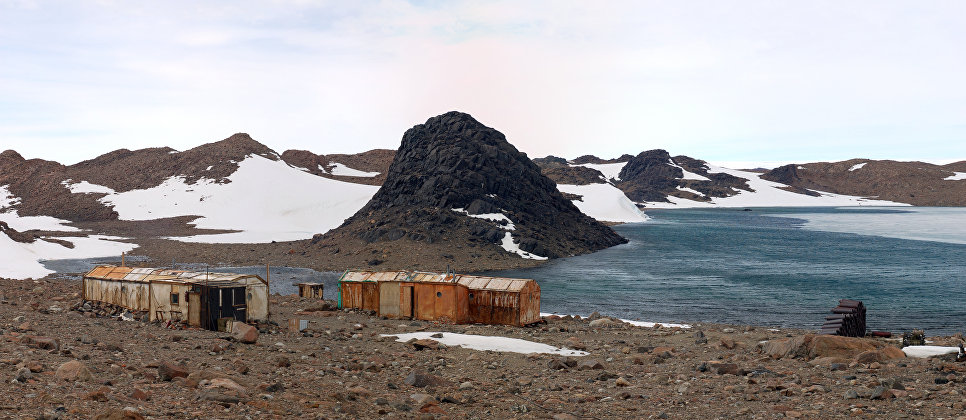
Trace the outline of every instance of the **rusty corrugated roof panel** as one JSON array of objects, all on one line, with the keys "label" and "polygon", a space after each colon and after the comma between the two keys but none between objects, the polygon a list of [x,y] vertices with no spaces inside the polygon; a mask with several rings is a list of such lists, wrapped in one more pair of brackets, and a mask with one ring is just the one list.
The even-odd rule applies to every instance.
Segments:
[{"label": "rusty corrugated roof panel", "polygon": [[456,278],[452,275],[438,273],[422,272],[413,272],[406,281],[424,283],[456,283]]},{"label": "rusty corrugated roof panel", "polygon": [[112,266],[97,266],[89,272],[86,276],[93,278],[103,278],[112,271],[116,267]]},{"label": "rusty corrugated roof panel", "polygon": [[208,282],[210,286],[221,286],[238,282],[243,279],[258,278],[258,275],[228,273],[202,272],[195,272],[156,268],[142,268],[120,267],[108,265],[95,267],[84,277],[98,279],[139,282],[164,281],[188,284],[199,284]]},{"label": "rusty corrugated roof panel", "polygon": [[391,281],[404,279],[408,274],[404,271],[386,271],[382,272],[375,272],[369,277],[368,281]]},{"label": "rusty corrugated roof panel", "polygon": [[478,276],[472,276],[464,275],[460,277],[459,282],[465,285],[472,290],[485,290],[502,291],[517,292],[523,289],[528,283],[534,281],[529,279],[518,279]]},{"label": "rusty corrugated roof panel", "polygon": [[367,281],[373,273],[372,271],[348,271],[342,278],[342,282],[356,282]]},{"label": "rusty corrugated roof panel", "polygon": [[104,276],[104,278],[109,279],[115,279],[120,280],[124,278],[128,274],[129,274],[132,269],[129,267],[114,267],[111,271]]}]

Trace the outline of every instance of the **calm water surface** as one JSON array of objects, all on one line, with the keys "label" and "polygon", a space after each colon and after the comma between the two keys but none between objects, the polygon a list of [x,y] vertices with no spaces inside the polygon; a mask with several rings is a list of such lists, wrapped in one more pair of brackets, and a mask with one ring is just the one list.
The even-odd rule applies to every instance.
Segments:
[{"label": "calm water surface", "polygon": [[[498,271],[489,274],[536,279],[542,287],[542,311],[585,315],[595,311],[611,316],[660,322],[713,322],[808,328],[819,328],[828,312],[841,298],[861,299],[868,308],[869,328],[896,332],[923,327],[928,334],[950,334],[966,331],[966,209],[933,208],[841,209],[774,208],[743,211],[736,209],[669,210],[649,211],[651,223],[619,225],[614,228],[631,242],[588,255],[552,261],[535,269]],[[271,291],[285,294],[296,293],[295,282],[325,282],[325,297],[334,300],[339,273],[287,267],[271,267]],[[105,259],[47,261],[47,268],[66,273],[84,272]],[[265,267],[216,267],[212,271],[265,274]],[[179,268],[205,270],[205,266],[175,264]]]},{"label": "calm water surface", "polygon": [[868,308],[869,328],[897,332],[919,327],[932,334],[966,332],[966,244],[966,218],[966,209],[821,209],[787,208],[746,211],[739,209],[674,210],[650,211],[653,222],[614,227],[631,242],[593,254],[557,260],[535,269],[499,271],[491,274],[535,279],[541,284],[543,311],[583,315],[595,309],[606,315],[660,322],[715,322],[809,328],[817,328],[840,297],[862,300]]}]

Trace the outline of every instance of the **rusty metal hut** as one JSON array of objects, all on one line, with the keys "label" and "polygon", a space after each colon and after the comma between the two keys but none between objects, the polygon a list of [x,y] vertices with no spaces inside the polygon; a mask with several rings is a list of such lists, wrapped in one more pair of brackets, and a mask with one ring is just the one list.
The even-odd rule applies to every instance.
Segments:
[{"label": "rusty metal hut", "polygon": [[147,313],[150,320],[187,320],[189,325],[215,330],[218,318],[230,318],[241,321],[250,322],[267,319],[269,315],[268,304],[268,283],[257,275],[205,272],[197,272],[156,268],[136,268],[120,266],[106,265],[96,267],[83,276],[83,299],[117,306],[139,313]]},{"label": "rusty metal hut", "polygon": [[466,286],[469,291],[468,304],[469,322],[476,323],[524,326],[540,321],[540,288],[536,281],[529,279],[518,279],[465,275],[460,275],[456,281],[460,284]]},{"label": "rusty metal hut", "polygon": [[395,280],[407,278],[409,274],[404,271],[383,271],[348,270],[339,278],[338,289],[338,300],[339,308],[352,308],[378,312],[380,303],[379,298],[379,282]]},{"label": "rusty metal hut", "polygon": [[469,291],[465,286],[456,282],[456,275],[424,272],[413,272],[404,278],[398,277],[392,280],[387,280],[379,282],[379,315],[391,318],[407,318],[423,320],[437,320],[455,323],[465,323],[469,321],[468,301]]}]

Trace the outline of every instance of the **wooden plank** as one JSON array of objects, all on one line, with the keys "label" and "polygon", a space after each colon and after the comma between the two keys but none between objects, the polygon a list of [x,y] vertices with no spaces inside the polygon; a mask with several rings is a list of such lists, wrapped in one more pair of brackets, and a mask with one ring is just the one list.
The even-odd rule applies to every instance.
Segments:
[{"label": "wooden plank", "polygon": [[399,300],[400,304],[400,316],[408,318],[412,318],[414,314],[413,313],[413,285],[404,285],[400,287],[400,295]]}]

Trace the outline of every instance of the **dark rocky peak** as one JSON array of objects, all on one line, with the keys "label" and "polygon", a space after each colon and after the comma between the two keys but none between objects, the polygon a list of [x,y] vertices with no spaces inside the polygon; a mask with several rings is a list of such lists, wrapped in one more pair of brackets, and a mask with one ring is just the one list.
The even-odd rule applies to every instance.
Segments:
[{"label": "dark rocky peak", "polygon": [[799,173],[798,164],[790,164],[781,166],[775,168],[762,174],[760,178],[788,185],[797,185],[802,179]]},{"label": "dark rocky peak", "polygon": [[603,159],[593,155],[584,155],[574,159],[569,162],[575,165],[590,164],[603,164],[616,163],[627,162],[634,158],[634,156],[628,154],[624,154],[619,157],[614,159]]},{"label": "dark rocky peak", "polygon": [[707,162],[702,160],[689,157],[684,155],[674,156],[672,160],[675,164],[690,172],[703,175],[707,175],[708,167]]},{"label": "dark rocky peak", "polygon": [[366,208],[370,210],[395,206],[421,206],[441,208],[471,208],[481,213],[487,213],[499,208],[510,209],[523,206],[523,202],[531,201],[536,207],[565,205],[554,200],[555,184],[539,173],[539,168],[525,155],[509,144],[503,134],[480,123],[467,114],[456,112],[448,112],[410,129],[404,134],[401,145],[389,169],[386,181]]},{"label": "dark rocky peak", "polygon": [[540,158],[533,158],[534,163],[542,168],[550,166],[568,165],[568,161],[563,158],[551,155],[546,156],[548,157]]},{"label": "dark rocky peak", "polygon": [[[536,164],[510,144],[502,133],[484,125],[465,113],[451,112],[431,118],[407,130],[389,168],[385,182],[368,204],[343,224],[320,239],[322,247],[338,243],[345,253],[345,242],[337,239],[348,237],[364,240],[358,247],[377,246],[382,250],[401,240],[404,248],[431,254],[435,252],[455,253],[455,249],[475,248],[466,258],[520,258],[497,246],[508,236],[524,251],[550,258],[580,254],[626,242],[609,228],[583,214],[557,190],[553,181],[542,175]],[[469,216],[500,213],[498,217],[478,218]]]},{"label": "dark rocky peak", "polygon": [[619,175],[621,180],[625,180],[647,178],[651,178],[657,176],[663,177],[682,178],[683,172],[681,169],[671,165],[671,158],[668,152],[662,149],[655,149],[643,152],[631,159],[622,169]]}]

